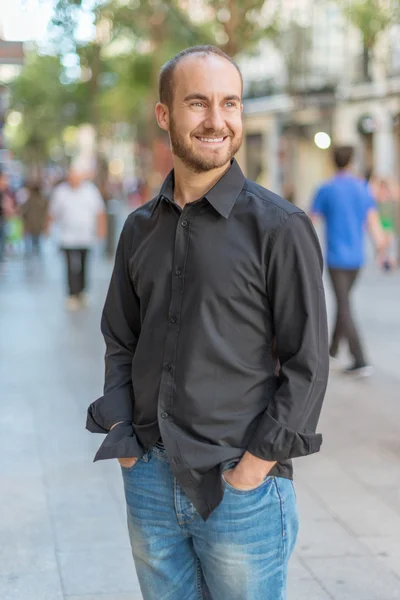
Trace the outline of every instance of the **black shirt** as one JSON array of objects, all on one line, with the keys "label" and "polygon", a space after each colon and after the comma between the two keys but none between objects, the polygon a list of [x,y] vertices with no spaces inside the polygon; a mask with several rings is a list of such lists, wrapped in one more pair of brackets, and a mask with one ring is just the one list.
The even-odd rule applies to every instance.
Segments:
[{"label": "black shirt", "polygon": [[[173,202],[173,172],[167,177],[158,196],[132,213],[126,221],[118,246],[114,269],[100,326],[106,342],[106,366],[104,395],[89,406],[87,428],[94,432],[107,432],[115,422],[124,421],[107,435],[95,459],[141,456],[162,437],[174,475],[205,520],[223,497],[222,469],[228,463],[241,457],[246,450],[262,459],[279,462],[269,474],[292,478],[291,458],[310,454],[319,450],[323,438],[315,432],[326,388],[328,375],[328,353],[326,307],[321,274],[323,263],[316,234],[307,216],[298,208],[244,177],[234,160],[229,170],[203,199],[185,205],[183,210]],[[274,337],[280,365],[278,375],[272,349]]]}]

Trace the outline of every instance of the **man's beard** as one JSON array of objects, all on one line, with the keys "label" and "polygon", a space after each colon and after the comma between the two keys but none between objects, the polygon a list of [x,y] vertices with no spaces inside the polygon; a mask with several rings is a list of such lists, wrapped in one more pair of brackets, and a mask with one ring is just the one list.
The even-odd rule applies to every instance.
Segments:
[{"label": "man's beard", "polygon": [[[169,131],[172,149],[173,154],[177,156],[186,166],[196,173],[205,172],[222,167],[228,163],[235,155],[241,146],[243,137],[242,135],[233,138],[229,134],[229,144],[225,150],[221,153],[216,152],[206,156],[197,151],[185,144],[183,137],[177,131],[173,117],[170,121],[170,131]],[[197,137],[225,137],[226,133],[221,135],[214,132],[208,131],[207,133],[203,133]]]}]

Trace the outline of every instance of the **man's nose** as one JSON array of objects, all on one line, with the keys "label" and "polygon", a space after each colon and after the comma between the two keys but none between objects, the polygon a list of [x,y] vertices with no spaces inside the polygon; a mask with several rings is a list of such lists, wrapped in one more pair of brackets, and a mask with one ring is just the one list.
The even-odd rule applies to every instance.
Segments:
[{"label": "man's nose", "polygon": [[223,130],[225,126],[225,122],[220,108],[218,107],[210,107],[204,124],[207,129],[212,129],[215,131],[219,131]]}]

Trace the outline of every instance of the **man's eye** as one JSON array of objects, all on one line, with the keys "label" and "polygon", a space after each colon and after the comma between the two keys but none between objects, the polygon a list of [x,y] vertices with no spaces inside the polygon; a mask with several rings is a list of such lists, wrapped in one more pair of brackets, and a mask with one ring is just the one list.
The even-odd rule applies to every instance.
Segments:
[{"label": "man's eye", "polygon": [[233,107],[237,106],[236,105],[236,104],[237,103],[233,102],[230,101],[226,103],[226,106],[230,108]]},{"label": "man's eye", "polygon": [[202,107],[205,105],[201,102],[195,102],[191,104],[193,105],[192,106],[198,107]]}]

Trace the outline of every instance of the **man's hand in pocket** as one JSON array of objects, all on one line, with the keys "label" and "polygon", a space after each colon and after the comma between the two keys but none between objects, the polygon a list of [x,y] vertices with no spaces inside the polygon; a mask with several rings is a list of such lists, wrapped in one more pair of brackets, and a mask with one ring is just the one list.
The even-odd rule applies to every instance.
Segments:
[{"label": "man's hand in pocket", "polygon": [[122,467],[127,468],[132,468],[135,464],[137,462],[138,458],[119,458],[117,459]]},{"label": "man's hand in pocket", "polygon": [[[138,459],[137,457],[131,458],[119,458],[117,459],[122,467],[126,468],[130,468],[134,466]],[[109,429],[111,430],[115,427],[123,421],[121,421],[116,423]]]}]

